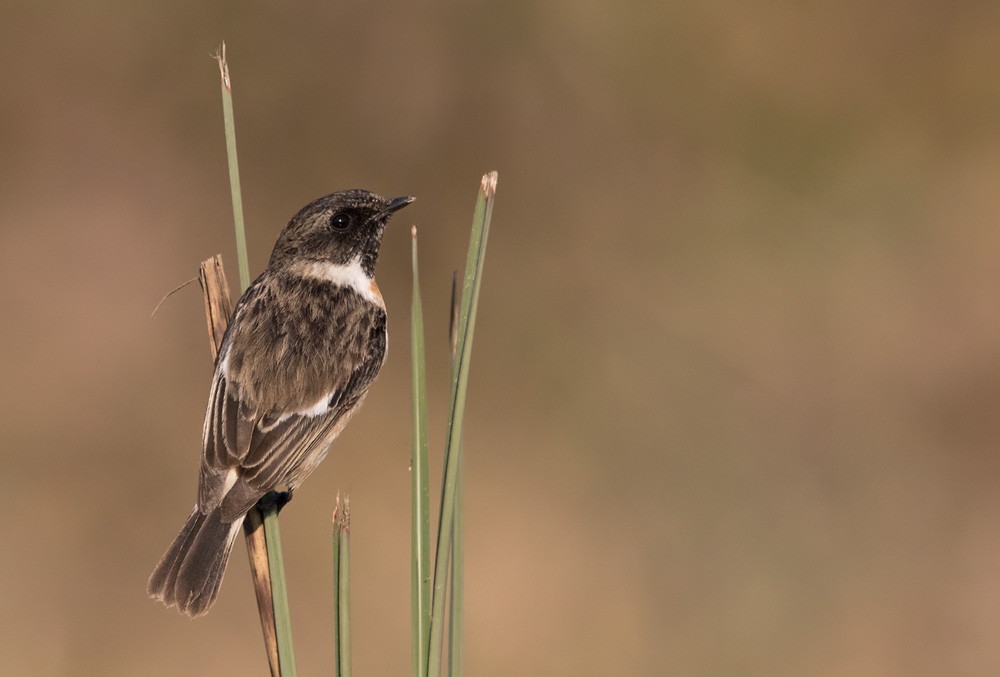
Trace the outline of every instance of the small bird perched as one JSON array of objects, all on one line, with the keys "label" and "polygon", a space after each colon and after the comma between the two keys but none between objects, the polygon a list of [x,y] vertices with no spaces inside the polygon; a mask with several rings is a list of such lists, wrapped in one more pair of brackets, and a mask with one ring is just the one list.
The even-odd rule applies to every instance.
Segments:
[{"label": "small bird perched", "polygon": [[386,306],[373,276],[384,229],[391,215],[414,200],[410,197],[385,198],[357,188],[324,196],[301,209],[280,233],[266,268],[239,300],[217,356],[205,420],[197,502],[193,512],[152,573],[147,586],[148,595],[194,618],[207,612],[216,599],[232,547],[247,513],[263,495],[273,490],[294,490],[315,469],[366,395],[386,356]]}]

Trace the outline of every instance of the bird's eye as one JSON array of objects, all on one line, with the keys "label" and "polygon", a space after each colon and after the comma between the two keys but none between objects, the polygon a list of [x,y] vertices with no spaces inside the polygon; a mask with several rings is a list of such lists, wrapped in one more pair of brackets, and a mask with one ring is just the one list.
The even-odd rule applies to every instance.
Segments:
[{"label": "bird's eye", "polygon": [[348,228],[351,223],[351,218],[349,214],[342,212],[340,212],[333,215],[331,219],[331,226],[336,229],[341,230]]}]

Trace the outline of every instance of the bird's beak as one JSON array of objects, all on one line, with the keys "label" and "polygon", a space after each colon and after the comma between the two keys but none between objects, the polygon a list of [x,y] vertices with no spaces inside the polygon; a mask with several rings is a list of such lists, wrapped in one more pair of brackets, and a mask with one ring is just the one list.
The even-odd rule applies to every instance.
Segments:
[{"label": "bird's beak", "polygon": [[409,196],[403,196],[390,199],[387,203],[383,211],[383,215],[388,216],[411,203],[417,198]]}]

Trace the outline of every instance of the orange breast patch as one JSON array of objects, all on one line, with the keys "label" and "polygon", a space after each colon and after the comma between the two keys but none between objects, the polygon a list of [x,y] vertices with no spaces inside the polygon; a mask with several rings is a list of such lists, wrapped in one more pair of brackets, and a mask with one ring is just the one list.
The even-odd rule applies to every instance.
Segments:
[{"label": "orange breast patch", "polygon": [[370,290],[372,294],[376,297],[380,306],[384,308],[384,301],[381,292],[376,282],[373,278],[370,283]]}]

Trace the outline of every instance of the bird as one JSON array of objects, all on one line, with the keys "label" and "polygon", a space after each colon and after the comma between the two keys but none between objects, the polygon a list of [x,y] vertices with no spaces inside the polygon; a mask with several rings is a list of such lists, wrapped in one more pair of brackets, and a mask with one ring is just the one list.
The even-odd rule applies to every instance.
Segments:
[{"label": "bird", "polygon": [[157,564],[146,586],[149,596],[193,618],[207,613],[216,601],[234,541],[249,510],[269,491],[294,491],[325,457],[330,446],[362,403],[385,359],[387,346],[386,307],[374,275],[384,230],[392,214],[415,200],[408,196],[386,199],[368,190],[352,189],[325,195],[302,208],[280,232],[266,267],[238,301],[216,357],[204,425],[196,504],[185,524]]}]

